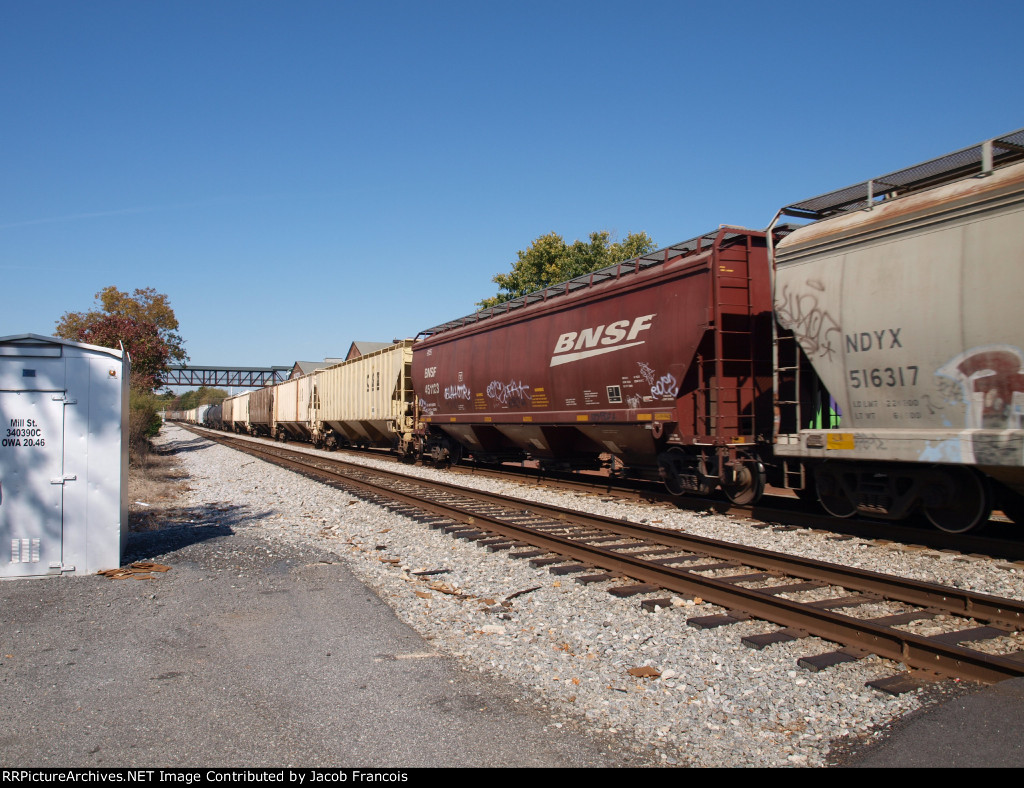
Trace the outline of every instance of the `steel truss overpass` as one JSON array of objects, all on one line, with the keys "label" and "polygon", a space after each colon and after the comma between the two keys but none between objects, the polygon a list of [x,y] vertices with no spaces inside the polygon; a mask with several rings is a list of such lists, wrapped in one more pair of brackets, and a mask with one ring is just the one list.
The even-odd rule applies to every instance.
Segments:
[{"label": "steel truss overpass", "polygon": [[288,379],[293,367],[285,366],[265,368],[239,367],[214,367],[175,365],[168,368],[167,373],[160,376],[163,386],[247,387],[256,388],[279,383]]}]

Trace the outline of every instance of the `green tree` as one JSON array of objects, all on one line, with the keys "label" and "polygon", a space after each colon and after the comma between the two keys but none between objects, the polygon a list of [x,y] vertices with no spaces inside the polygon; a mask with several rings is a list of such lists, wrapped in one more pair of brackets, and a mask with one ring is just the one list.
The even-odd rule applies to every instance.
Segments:
[{"label": "green tree", "polygon": [[177,410],[190,410],[196,407],[198,403],[197,391],[191,390],[185,392],[180,398],[174,409]]},{"label": "green tree", "polygon": [[517,261],[513,264],[509,273],[495,275],[492,280],[499,285],[499,293],[478,303],[479,308],[486,308],[602,268],[648,253],[656,248],[654,241],[645,233],[630,233],[621,241],[613,241],[608,230],[590,233],[589,241],[576,240],[567,245],[561,236],[554,232],[538,237],[528,249],[517,251]]},{"label": "green tree", "polygon": [[181,395],[171,409],[178,410],[190,410],[205,404],[217,404],[221,402],[229,395],[221,389],[201,387],[196,390],[190,390]]}]

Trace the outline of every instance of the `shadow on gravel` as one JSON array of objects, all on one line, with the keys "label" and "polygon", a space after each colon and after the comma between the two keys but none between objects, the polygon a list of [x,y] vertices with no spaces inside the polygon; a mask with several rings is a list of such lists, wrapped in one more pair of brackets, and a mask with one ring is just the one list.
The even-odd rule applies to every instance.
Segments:
[{"label": "shadow on gravel", "polygon": [[232,535],[236,532],[228,525],[200,525],[196,526],[183,526],[142,533],[132,533],[128,537],[121,563],[126,565],[136,561],[154,560],[167,554],[204,541]]},{"label": "shadow on gravel", "polygon": [[271,511],[253,512],[248,507],[225,504],[217,504],[189,507],[170,507],[145,513],[151,527],[133,531],[128,534],[122,559],[124,564],[142,560],[153,560],[172,552],[203,542],[232,535],[242,526],[254,524],[277,516]]},{"label": "shadow on gravel", "polygon": [[185,440],[171,440],[154,449],[155,453],[166,455],[170,455],[208,449],[216,445],[205,439],[200,437],[197,437]]}]

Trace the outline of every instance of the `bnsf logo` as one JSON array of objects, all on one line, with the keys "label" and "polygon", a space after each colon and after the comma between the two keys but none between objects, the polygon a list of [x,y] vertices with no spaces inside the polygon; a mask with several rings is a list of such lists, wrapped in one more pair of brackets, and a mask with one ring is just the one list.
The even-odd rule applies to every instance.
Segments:
[{"label": "bnsf logo", "polygon": [[570,332],[560,335],[556,343],[550,363],[551,367],[643,344],[644,340],[635,341],[640,333],[651,328],[651,323],[656,314],[637,317],[633,320],[620,320],[606,326],[602,325],[597,327],[584,329],[580,332]]}]

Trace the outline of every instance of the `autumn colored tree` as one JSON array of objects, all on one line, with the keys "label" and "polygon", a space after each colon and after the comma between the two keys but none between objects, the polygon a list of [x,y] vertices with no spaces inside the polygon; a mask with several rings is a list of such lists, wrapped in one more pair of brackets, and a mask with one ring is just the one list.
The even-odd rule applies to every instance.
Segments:
[{"label": "autumn colored tree", "polygon": [[135,390],[150,392],[161,384],[161,376],[172,361],[185,361],[188,357],[184,350],[184,341],[177,332],[178,323],[166,295],[157,293],[153,288],[137,289],[130,295],[111,285],[96,294],[97,308],[87,312],[66,312],[57,323],[55,331],[57,336],[85,343],[115,348],[125,347],[131,358],[131,387]]},{"label": "autumn colored tree", "polygon": [[149,438],[158,432],[162,421],[157,411],[164,406],[152,391],[161,384],[161,376],[171,361],[187,361],[183,340],[177,332],[178,323],[166,295],[157,293],[153,288],[137,289],[130,295],[110,286],[96,294],[97,307],[88,312],[67,312],[57,322],[55,335],[75,341],[126,350],[131,360],[128,437],[130,463],[139,463],[149,450]]},{"label": "autumn colored tree", "polygon": [[528,249],[517,251],[517,261],[513,264],[509,273],[495,275],[492,280],[499,285],[500,290],[497,295],[479,302],[479,308],[486,308],[602,268],[648,253],[656,248],[654,241],[645,233],[630,233],[621,241],[613,241],[608,231],[591,232],[588,241],[575,240],[572,244],[566,244],[561,235],[553,232],[537,238]]},{"label": "autumn colored tree", "polygon": [[137,289],[131,294],[119,290],[114,286],[109,286],[95,294],[96,307],[88,312],[66,312],[57,323],[56,334],[61,337],[74,339],[100,320],[107,317],[119,318],[140,324],[150,324],[167,347],[170,361],[181,363],[189,359],[184,349],[184,340],[177,332],[179,325],[167,296],[156,292],[154,288]]},{"label": "autumn colored tree", "polygon": [[106,314],[81,328],[76,339],[85,343],[107,347],[123,347],[128,351],[131,362],[131,387],[151,391],[162,383],[160,375],[166,371],[170,357],[170,348],[160,335],[155,325],[149,322]]}]

